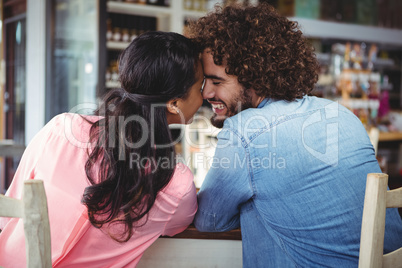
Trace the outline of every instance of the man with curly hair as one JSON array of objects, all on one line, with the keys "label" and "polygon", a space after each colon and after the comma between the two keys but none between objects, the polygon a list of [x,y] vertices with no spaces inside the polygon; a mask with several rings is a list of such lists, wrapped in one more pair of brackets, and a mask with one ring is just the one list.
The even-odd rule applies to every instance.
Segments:
[{"label": "man with curly hair", "polygon": [[[358,118],[347,109],[329,100],[308,96],[317,81],[319,66],[312,49],[298,28],[297,23],[279,15],[273,7],[265,3],[257,6],[229,6],[218,9],[190,25],[189,35],[204,48],[202,58],[205,81],[203,96],[212,106],[214,114],[211,120],[214,125],[221,128],[212,165],[202,185],[198,195],[199,207],[194,224],[200,231],[221,232],[241,227],[244,267],[356,267],[358,262],[361,224],[367,174],[381,172],[366,131]],[[388,252],[402,246],[402,223],[396,208],[388,211],[384,250]]]}]

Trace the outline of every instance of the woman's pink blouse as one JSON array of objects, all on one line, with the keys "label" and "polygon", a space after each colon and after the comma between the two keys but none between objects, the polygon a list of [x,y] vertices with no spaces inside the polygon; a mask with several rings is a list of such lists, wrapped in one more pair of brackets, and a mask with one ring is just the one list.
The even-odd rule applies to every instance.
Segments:
[{"label": "woman's pink blouse", "polygon": [[[85,188],[89,185],[85,172],[84,166],[87,159],[87,142],[90,125],[77,114],[62,114],[52,119],[34,138],[27,147],[19,165],[12,183],[6,195],[21,199],[23,180],[38,179],[43,180],[47,196],[51,235],[52,263],[54,267],[135,267],[146,249],[161,235],[172,236],[184,230],[192,221],[197,209],[196,191],[191,171],[183,164],[177,164],[174,175],[169,183],[158,195],[144,226],[136,228],[133,236],[128,242],[122,243],[117,242],[110,238],[108,231],[115,231],[120,229],[98,229],[92,226],[88,219],[86,207],[80,202]],[[3,231],[0,235],[0,265],[7,268],[14,267],[26,267],[24,234],[22,220],[17,218],[0,218],[0,227]],[[96,120],[96,117],[86,117],[91,120]],[[135,159],[126,159],[136,164]]]}]

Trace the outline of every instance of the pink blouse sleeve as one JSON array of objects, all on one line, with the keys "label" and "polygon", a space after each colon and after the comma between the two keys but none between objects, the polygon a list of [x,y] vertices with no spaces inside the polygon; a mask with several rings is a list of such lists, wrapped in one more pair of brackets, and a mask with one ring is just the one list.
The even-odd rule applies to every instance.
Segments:
[{"label": "pink blouse sleeve", "polygon": [[170,220],[167,224],[164,231],[163,235],[172,236],[179,233],[183,231],[191,224],[193,220],[198,207],[197,203],[197,199],[196,188],[193,181],[193,176],[190,170],[186,167],[186,172],[181,172],[179,176],[184,176],[183,180],[187,181],[187,189],[182,196],[182,197],[177,206],[177,208]]},{"label": "pink blouse sleeve", "polygon": [[[37,163],[39,157],[42,153],[45,147],[49,134],[51,122],[50,122],[36,134],[25,150],[19,164],[10,186],[7,190],[5,195],[13,198],[22,199],[23,183],[26,180],[35,178],[35,167]],[[11,218],[0,217],[0,229],[3,229],[6,224]]]}]

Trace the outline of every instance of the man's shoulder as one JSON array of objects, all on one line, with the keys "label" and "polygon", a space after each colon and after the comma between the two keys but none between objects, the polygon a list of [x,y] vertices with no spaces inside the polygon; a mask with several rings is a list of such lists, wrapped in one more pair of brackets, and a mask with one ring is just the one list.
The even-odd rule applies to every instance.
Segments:
[{"label": "man's shoulder", "polygon": [[325,111],[329,117],[333,116],[342,116],[342,114],[348,114],[353,115],[350,111],[338,103],[338,102],[327,99],[310,96],[306,96],[302,98],[294,101],[276,100],[269,100],[257,108],[249,108],[225,120],[223,128],[220,134],[220,138],[231,133],[235,133],[240,137],[249,138],[261,132],[274,127],[283,122],[299,118],[304,119],[319,111]]},{"label": "man's shoulder", "polygon": [[[242,132],[247,129],[248,133],[251,129],[259,130],[258,129],[270,127],[271,123],[276,121],[280,118],[286,117],[294,114],[299,113],[303,110],[306,110],[306,106],[312,101],[307,97],[299,100],[292,101],[280,100],[266,99],[256,108],[250,108],[246,109],[235,115],[226,119],[224,123],[223,130],[232,130]],[[322,101],[319,101],[314,105],[316,106]],[[324,104],[319,104],[322,106]]]}]

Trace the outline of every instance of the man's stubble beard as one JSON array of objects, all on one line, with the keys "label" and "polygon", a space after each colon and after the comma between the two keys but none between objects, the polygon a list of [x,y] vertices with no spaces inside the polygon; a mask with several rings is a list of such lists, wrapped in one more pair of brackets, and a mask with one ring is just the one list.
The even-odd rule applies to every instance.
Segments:
[{"label": "man's stubble beard", "polygon": [[210,120],[212,125],[217,128],[223,128],[224,122],[227,118],[231,117],[249,108],[253,108],[252,102],[252,98],[248,92],[248,91],[243,89],[242,93],[232,102],[227,105],[228,110],[224,118],[216,118],[219,116],[215,113]]}]

